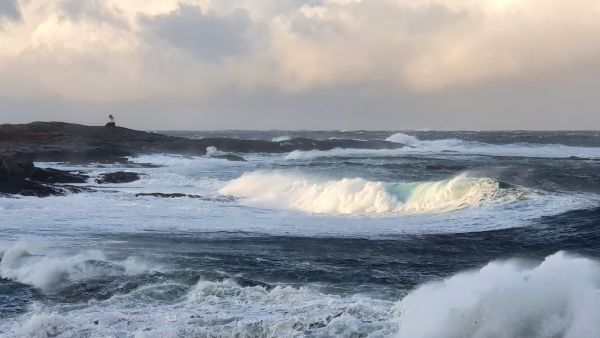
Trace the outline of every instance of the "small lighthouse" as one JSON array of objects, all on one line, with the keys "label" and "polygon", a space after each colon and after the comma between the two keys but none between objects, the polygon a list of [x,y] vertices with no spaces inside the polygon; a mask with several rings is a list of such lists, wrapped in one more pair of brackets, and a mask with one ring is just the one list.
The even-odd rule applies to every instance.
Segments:
[{"label": "small lighthouse", "polygon": [[116,127],[116,125],[114,117],[111,113],[108,118],[108,122],[106,123],[105,127]]}]

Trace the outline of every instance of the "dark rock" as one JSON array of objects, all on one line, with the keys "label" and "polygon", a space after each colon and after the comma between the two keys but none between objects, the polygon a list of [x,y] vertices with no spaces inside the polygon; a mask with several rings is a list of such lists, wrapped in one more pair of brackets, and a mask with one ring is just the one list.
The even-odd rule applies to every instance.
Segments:
[{"label": "dark rock", "polygon": [[29,161],[20,161],[15,159],[11,157],[2,157],[0,160],[0,177],[11,178],[27,178],[33,175],[35,168],[33,162]]},{"label": "dark rock", "polygon": [[276,287],[272,285],[267,283],[255,280],[245,278],[241,277],[233,277],[233,279],[239,286],[244,287],[261,287],[268,291],[269,291],[275,288]]},{"label": "dark rock", "polygon": [[96,183],[100,184],[113,183],[128,183],[136,181],[140,179],[140,174],[133,172],[126,172],[120,171],[117,172],[102,174],[100,179],[96,179]]},{"label": "dark rock", "polygon": [[14,178],[10,179],[6,178],[0,178],[0,192],[4,194],[44,197],[51,196],[62,195],[66,194],[63,191],[56,189],[47,185],[25,179]]},{"label": "dark rock", "polygon": [[114,122],[109,122],[105,124],[105,127],[116,127],[116,123]]},{"label": "dark rock", "polygon": [[32,176],[30,177],[33,179],[40,182],[55,183],[85,183],[87,180],[87,175],[59,170],[50,168],[41,169],[39,168],[35,168]]},{"label": "dark rock", "polygon": [[71,193],[76,193],[86,191],[92,191],[90,188],[67,185],[59,185],[47,184],[27,179],[13,178],[9,179],[5,178],[0,178],[0,194],[44,197],[53,196],[62,196]]},{"label": "dark rock", "polygon": [[0,193],[16,195],[45,197],[50,196],[62,195],[87,190],[85,188],[68,185],[63,185],[59,186],[53,185],[60,183],[82,183],[86,182],[87,176],[79,173],[75,173],[53,169],[44,169],[35,167],[31,161],[25,161],[16,159],[12,157],[0,157]]},{"label": "dark rock", "polygon": [[[58,161],[74,163],[127,163],[127,156],[160,153],[199,156],[206,155],[206,147],[215,147],[223,152],[238,153],[282,153],[297,150],[329,150],[337,148],[384,149],[395,149],[405,147],[401,144],[385,141],[338,139],[317,140],[300,138],[278,142],[262,140],[245,140],[225,138],[190,139],[134,130],[120,127],[88,126],[58,122],[34,122],[27,124],[14,125],[8,124],[0,125],[0,156],[13,156],[23,160],[36,161]],[[234,155],[225,155],[227,159],[240,161],[241,157]]]},{"label": "dark rock", "polygon": [[191,194],[177,193],[160,193],[156,192],[154,193],[138,193],[134,195],[137,197],[143,197],[147,196],[165,198],[186,198],[199,199],[204,201],[223,202],[230,202],[235,201],[235,197],[231,196],[226,196],[210,197],[198,195]]},{"label": "dark rock", "polygon": [[245,161],[247,160],[242,157],[235,155],[230,154],[226,154],[224,155],[214,155],[210,157],[212,158],[225,159],[231,161],[238,161],[247,162]]},{"label": "dark rock", "polygon": [[138,193],[134,195],[137,197],[141,197],[148,196],[164,198],[180,198],[184,197],[191,198],[203,198],[202,196],[198,195],[187,194],[179,193]]}]

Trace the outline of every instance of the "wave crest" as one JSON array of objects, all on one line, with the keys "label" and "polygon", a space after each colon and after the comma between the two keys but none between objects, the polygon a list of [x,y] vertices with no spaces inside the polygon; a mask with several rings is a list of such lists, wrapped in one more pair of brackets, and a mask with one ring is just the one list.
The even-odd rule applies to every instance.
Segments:
[{"label": "wave crest", "polygon": [[391,183],[367,180],[360,178],[345,178],[338,180],[321,180],[302,175],[273,171],[258,171],[245,174],[229,183],[220,190],[221,194],[236,196],[258,206],[297,210],[311,213],[334,214],[409,214],[448,212],[487,202],[516,199],[524,193],[523,189],[501,187],[500,182],[487,178],[470,178],[463,174],[447,180],[432,182],[404,183]]},{"label": "wave crest", "polygon": [[420,142],[420,141],[417,137],[410,135],[409,135],[402,133],[397,133],[392,135],[385,139],[385,141],[400,143],[411,146],[416,144]]}]

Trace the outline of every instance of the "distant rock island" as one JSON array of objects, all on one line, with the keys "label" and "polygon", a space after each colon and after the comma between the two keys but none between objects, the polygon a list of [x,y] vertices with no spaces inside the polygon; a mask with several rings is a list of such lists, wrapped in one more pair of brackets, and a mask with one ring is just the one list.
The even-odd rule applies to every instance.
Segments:
[{"label": "distant rock island", "polygon": [[[376,149],[396,149],[405,146],[398,143],[375,140],[370,141],[346,139],[335,139],[319,140],[304,138],[297,138],[283,141],[245,140],[226,138],[214,138],[192,139],[163,135],[158,133],[141,131],[120,127],[113,124],[105,126],[89,126],[60,122],[35,122],[27,124],[0,124],[0,194],[44,197],[84,191],[94,191],[93,187],[74,186],[73,183],[88,183],[89,177],[84,173],[62,171],[48,168],[44,169],[36,167],[33,162],[66,162],[75,164],[98,163],[116,163],[129,164],[128,157],[137,155],[158,153],[203,156],[207,155],[207,148],[214,148],[226,154],[210,154],[211,157],[220,158],[232,161],[245,161],[241,154],[248,153],[283,153],[298,150],[329,150],[337,148]],[[140,174],[129,172],[104,173],[95,183],[122,183],[135,181],[140,178]]]}]

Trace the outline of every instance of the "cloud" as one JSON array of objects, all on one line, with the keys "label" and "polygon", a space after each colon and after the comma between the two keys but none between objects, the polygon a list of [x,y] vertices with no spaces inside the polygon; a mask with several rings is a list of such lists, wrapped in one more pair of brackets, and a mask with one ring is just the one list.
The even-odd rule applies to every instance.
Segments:
[{"label": "cloud", "polygon": [[[359,94],[378,98],[390,105],[398,105],[397,96],[411,102],[438,98],[457,92],[469,103],[468,91],[476,92],[483,87],[500,94],[497,84],[510,88],[555,74],[563,76],[571,69],[594,71],[591,65],[600,55],[600,0],[411,0],[229,0],[30,0],[24,1],[0,0],[0,96],[23,100],[55,100],[80,106],[84,104],[143,106],[143,102],[180,102],[203,109],[222,109],[217,100],[228,100],[226,108],[232,112],[238,99],[240,111],[250,97],[260,98],[266,106],[271,102],[284,102],[277,111],[284,111],[287,103],[299,105],[313,97],[333,105],[318,93],[331,93],[344,109],[349,108]],[[578,98],[577,89],[560,94]],[[395,107],[385,107],[384,111],[392,114]]]},{"label": "cloud", "polygon": [[0,0],[0,22],[3,18],[13,20],[19,20],[21,19],[21,15],[19,7],[19,4],[17,0]]},{"label": "cloud", "polygon": [[206,61],[217,61],[225,57],[234,56],[244,53],[250,49],[253,42],[257,43],[253,35],[256,30],[247,14],[242,10],[237,10],[229,14],[221,16],[215,13],[203,13],[201,7],[182,5],[176,10],[166,14],[141,18],[142,25],[147,32],[147,39],[151,42],[155,41],[180,49]]},{"label": "cloud", "polygon": [[594,42],[600,33],[600,2],[596,0],[578,0],[573,2],[530,0],[500,0],[478,1],[458,0],[410,1],[349,1],[331,0],[316,6],[304,6],[295,14],[279,18],[275,25],[274,50],[288,84],[301,89],[314,86],[327,86],[348,83],[361,83],[407,88],[417,91],[431,91],[473,84],[509,77],[525,77],[540,71],[548,71],[599,56],[600,45]]}]

